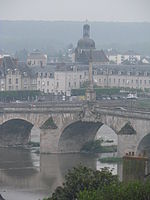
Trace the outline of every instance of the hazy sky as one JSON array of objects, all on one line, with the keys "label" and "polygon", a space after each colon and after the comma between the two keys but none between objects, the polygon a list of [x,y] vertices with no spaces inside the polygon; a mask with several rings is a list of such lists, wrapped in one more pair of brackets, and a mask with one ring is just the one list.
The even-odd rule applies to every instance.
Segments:
[{"label": "hazy sky", "polygon": [[146,21],[150,22],[150,0],[0,0],[0,19],[19,20],[31,20],[29,19],[38,20],[72,20],[76,21],[77,20],[84,21],[86,18],[91,21]]}]

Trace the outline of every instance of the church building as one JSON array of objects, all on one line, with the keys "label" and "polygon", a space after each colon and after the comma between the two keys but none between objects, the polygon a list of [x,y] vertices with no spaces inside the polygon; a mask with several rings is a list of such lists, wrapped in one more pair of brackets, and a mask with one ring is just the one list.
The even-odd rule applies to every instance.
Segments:
[{"label": "church building", "polygon": [[90,28],[89,24],[85,23],[83,27],[83,38],[82,38],[78,41],[77,46],[75,50],[75,62],[81,63],[84,64],[88,64],[89,62],[90,56],[92,53],[92,61],[93,63],[104,64],[108,63],[109,61],[105,54],[103,50],[96,50],[95,44],[94,40],[90,38]]}]

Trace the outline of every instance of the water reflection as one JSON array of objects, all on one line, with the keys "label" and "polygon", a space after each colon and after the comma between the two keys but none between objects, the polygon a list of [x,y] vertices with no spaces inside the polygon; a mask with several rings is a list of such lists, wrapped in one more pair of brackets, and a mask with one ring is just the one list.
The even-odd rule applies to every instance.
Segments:
[{"label": "water reflection", "polygon": [[[75,166],[79,165],[80,163],[86,166],[90,167],[94,169],[99,169],[105,166],[111,167],[115,168],[114,173],[118,172],[117,171],[117,165],[113,165],[113,166],[101,164],[98,160],[99,156],[95,156],[91,154],[74,154],[42,155],[38,155],[26,150],[12,149],[0,149],[0,186],[2,195],[8,200],[14,200],[18,199],[19,194],[21,196],[21,200],[38,200],[40,197],[41,199],[51,194],[57,186],[62,184],[64,177],[68,170]],[[7,192],[2,192],[5,190]]]}]

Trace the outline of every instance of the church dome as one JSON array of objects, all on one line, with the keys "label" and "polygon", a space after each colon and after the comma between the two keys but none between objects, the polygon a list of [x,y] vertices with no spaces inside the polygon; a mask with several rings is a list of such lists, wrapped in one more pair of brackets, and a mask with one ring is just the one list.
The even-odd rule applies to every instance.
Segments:
[{"label": "church dome", "polygon": [[82,49],[95,49],[95,44],[94,40],[93,40],[88,37],[84,37],[80,39],[77,44],[77,48]]}]

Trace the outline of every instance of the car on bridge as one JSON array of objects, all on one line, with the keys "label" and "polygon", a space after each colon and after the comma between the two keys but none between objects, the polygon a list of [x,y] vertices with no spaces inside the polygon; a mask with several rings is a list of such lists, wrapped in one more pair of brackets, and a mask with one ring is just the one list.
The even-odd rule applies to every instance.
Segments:
[{"label": "car on bridge", "polygon": [[115,107],[114,109],[117,110],[126,111],[128,110],[122,107]]},{"label": "car on bridge", "polygon": [[129,93],[127,97],[127,99],[137,99],[137,97],[138,99],[137,94],[135,94]]}]

